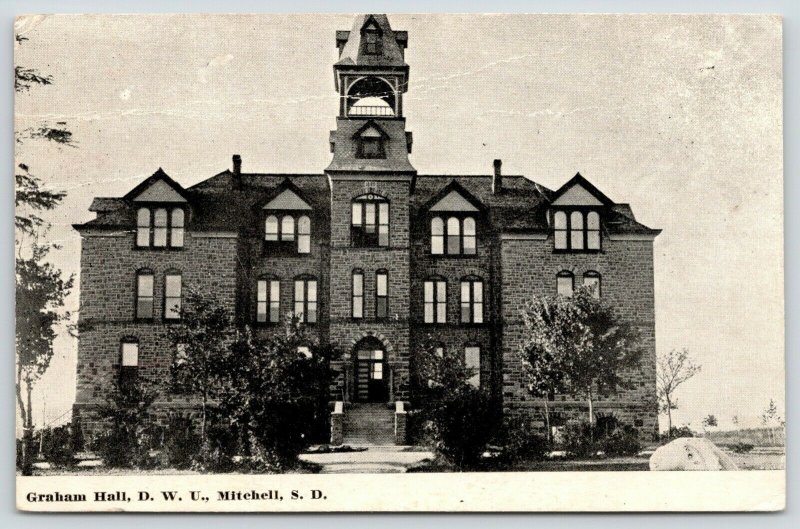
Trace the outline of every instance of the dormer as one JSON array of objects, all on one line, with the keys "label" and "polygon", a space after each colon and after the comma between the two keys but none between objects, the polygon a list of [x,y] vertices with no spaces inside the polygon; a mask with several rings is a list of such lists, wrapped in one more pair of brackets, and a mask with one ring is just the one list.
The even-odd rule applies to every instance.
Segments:
[{"label": "dormer", "polygon": [[355,141],[356,150],[355,157],[361,159],[382,159],[386,158],[386,147],[385,143],[389,140],[389,136],[385,133],[383,129],[372,121],[368,121],[352,136]]},{"label": "dormer", "polygon": [[283,255],[309,254],[311,249],[311,214],[313,209],[299,188],[287,178],[281,184],[266,200],[261,208],[264,230],[264,254]]},{"label": "dormer", "polygon": [[473,256],[477,254],[478,250],[479,229],[485,208],[481,202],[455,181],[453,181],[433,197],[422,210],[427,212],[426,222],[430,228],[430,255],[437,256]]},{"label": "dormer", "polygon": [[608,209],[614,205],[613,201],[605,195],[581,175],[577,173],[574,177],[557,190],[551,199],[548,220],[553,230],[554,252],[600,252],[602,248],[602,225]]},{"label": "dormer", "polygon": [[189,200],[184,188],[167,175],[160,167],[156,172],[126,195],[123,199],[131,203],[136,211],[136,248],[166,249],[179,249],[184,247],[184,235],[187,217],[189,213]]}]

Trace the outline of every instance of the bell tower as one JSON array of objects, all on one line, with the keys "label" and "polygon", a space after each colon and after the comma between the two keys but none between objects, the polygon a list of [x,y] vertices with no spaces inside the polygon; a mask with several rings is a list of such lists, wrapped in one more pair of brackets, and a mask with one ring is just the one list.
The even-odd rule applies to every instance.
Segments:
[{"label": "bell tower", "polygon": [[409,330],[410,238],[409,203],[417,172],[409,161],[412,143],[411,133],[406,131],[403,113],[403,98],[408,86],[409,66],[403,61],[408,33],[393,30],[384,14],[358,15],[351,31],[337,31],[336,42],[339,53],[333,68],[336,89],[339,95],[339,108],[335,130],[330,133],[332,160],[326,170],[331,190],[330,287],[330,341],[344,350],[338,394],[353,411],[359,406],[385,404],[409,399]]},{"label": "bell tower", "polygon": [[393,31],[386,16],[381,13],[358,16],[351,31],[338,31],[336,37],[340,57],[334,65],[335,86],[339,94],[339,111],[336,130],[331,132],[330,140],[333,159],[326,171],[334,181],[339,175],[353,172],[368,173],[380,179],[412,179],[416,172],[408,160],[412,144],[412,134],[406,131],[403,113],[403,98],[408,86],[409,67],[403,59],[408,38],[406,31]]}]

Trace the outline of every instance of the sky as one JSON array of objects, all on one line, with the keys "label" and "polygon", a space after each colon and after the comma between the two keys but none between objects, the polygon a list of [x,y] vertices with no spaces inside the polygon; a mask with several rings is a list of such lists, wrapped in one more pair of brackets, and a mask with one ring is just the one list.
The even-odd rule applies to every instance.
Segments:
[{"label": "sky", "polygon": [[[511,15],[389,15],[392,28],[410,32],[406,60],[412,71],[403,109],[415,141],[411,162],[421,174],[491,174],[493,159],[501,157],[505,174],[521,174],[554,190],[579,171],[613,200],[631,204],[639,222],[664,230],[654,243],[657,353],[686,347],[703,371],[679,389],[674,422],[699,429],[702,418],[713,413],[725,429],[736,415],[741,426],[755,426],[771,398],[784,411],[783,213],[781,22],[776,16]],[[64,203],[48,217],[53,224],[50,239],[63,245],[51,259],[67,273],[79,272],[80,238],[70,225],[92,219],[88,207],[94,196],[122,196],[159,167],[187,187],[230,167],[232,153],[242,155],[244,172],[322,172],[330,160],[328,141],[338,107],[331,66],[337,58],[335,30],[351,29],[354,15],[245,15],[59,16],[18,18],[15,30],[28,39],[15,47],[16,63],[53,76],[53,84],[16,95],[16,130],[64,120],[75,138],[75,148],[31,140],[17,146],[17,158],[50,187],[68,192]],[[60,423],[68,417],[75,389],[76,340],[63,336],[57,342],[55,357],[34,398],[36,422]],[[78,309],[76,291],[67,308]]]}]

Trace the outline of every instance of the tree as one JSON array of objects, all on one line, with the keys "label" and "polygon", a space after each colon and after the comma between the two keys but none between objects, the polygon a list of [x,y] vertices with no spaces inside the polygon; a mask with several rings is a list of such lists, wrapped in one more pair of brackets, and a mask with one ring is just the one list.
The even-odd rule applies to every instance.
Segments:
[{"label": "tree", "polygon": [[677,408],[677,401],[675,397],[675,392],[677,388],[701,371],[701,366],[693,361],[688,349],[672,350],[666,355],[659,357],[657,361],[657,394],[659,402],[660,411],[667,414],[668,420],[668,432],[672,433],[672,420],[671,411]]},{"label": "tree", "polygon": [[704,418],[701,423],[704,431],[709,428],[716,427],[718,426],[718,422],[716,416],[712,414],[710,414]]},{"label": "tree", "polygon": [[523,314],[525,325],[522,355],[530,389],[540,396],[556,390],[563,390],[578,398],[586,399],[588,406],[589,423],[594,424],[594,399],[597,388],[627,388],[629,383],[623,377],[624,371],[638,366],[643,353],[637,329],[618,315],[614,307],[595,297],[592,287],[586,286],[575,290],[572,296],[537,296],[527,304]]},{"label": "tree", "polygon": [[174,383],[188,394],[200,397],[200,438],[204,445],[207,441],[206,430],[209,402],[213,399],[218,399],[229,381],[225,368],[236,336],[236,330],[228,310],[213,296],[190,291],[182,308],[180,324],[168,327],[169,340],[175,348],[175,355],[171,370]]},{"label": "tree", "polygon": [[[28,165],[19,162],[15,176],[15,230],[16,306],[17,321],[16,330],[16,398],[23,427],[22,474],[31,475],[34,456],[32,394],[34,386],[48,368],[53,355],[53,344],[59,326],[70,318],[70,314],[61,310],[73,286],[73,277],[64,278],[61,271],[46,261],[50,250],[59,246],[41,243],[50,226],[42,214],[55,208],[63,199],[66,193],[44,189],[41,180],[30,172]],[[15,142],[20,144],[29,139],[43,139],[61,145],[72,145],[73,139],[64,122],[59,122],[53,127],[46,125],[15,131]],[[33,87],[53,84],[52,78],[33,69],[17,66],[15,70],[15,90],[18,94],[29,91]],[[16,42],[21,44],[26,38],[17,35]]]},{"label": "tree", "polygon": [[768,434],[770,438],[771,445],[775,445],[775,438],[774,431],[776,427],[785,427],[785,422],[778,412],[778,410],[774,399],[770,399],[768,407],[766,408],[761,417],[762,424],[768,428]]}]

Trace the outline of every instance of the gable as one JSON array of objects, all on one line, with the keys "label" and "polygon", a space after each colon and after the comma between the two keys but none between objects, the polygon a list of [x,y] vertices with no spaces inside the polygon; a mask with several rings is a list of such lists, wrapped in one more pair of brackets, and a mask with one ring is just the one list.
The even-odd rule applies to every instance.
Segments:
[{"label": "gable", "polygon": [[163,180],[156,180],[133,199],[134,202],[156,202],[179,203],[187,203],[186,199],[182,196],[171,186]]},{"label": "gable", "polygon": [[383,136],[382,132],[378,130],[374,127],[370,127],[360,132],[360,137],[365,138],[380,138]]},{"label": "gable", "polygon": [[311,206],[290,189],[286,189],[266,204],[262,209],[287,210],[312,210]]},{"label": "gable", "polygon": [[552,204],[555,206],[601,206],[604,204],[599,200],[589,191],[583,186],[579,184],[575,184],[570,188],[563,192]]},{"label": "gable", "polygon": [[462,195],[456,191],[452,190],[430,208],[430,211],[450,211],[473,212],[480,211]]}]

